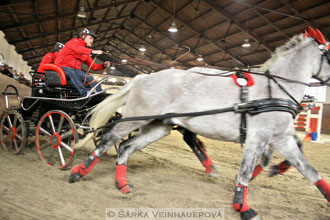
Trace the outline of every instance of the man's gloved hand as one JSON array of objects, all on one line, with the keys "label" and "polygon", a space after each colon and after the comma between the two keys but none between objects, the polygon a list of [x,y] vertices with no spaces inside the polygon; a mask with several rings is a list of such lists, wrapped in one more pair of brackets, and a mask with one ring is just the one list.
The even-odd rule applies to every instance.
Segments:
[{"label": "man's gloved hand", "polygon": [[111,65],[110,61],[105,61],[103,64],[104,67],[107,68],[111,66]]},{"label": "man's gloved hand", "polygon": [[103,53],[103,51],[101,50],[92,50],[92,53],[95,54],[99,55]]}]

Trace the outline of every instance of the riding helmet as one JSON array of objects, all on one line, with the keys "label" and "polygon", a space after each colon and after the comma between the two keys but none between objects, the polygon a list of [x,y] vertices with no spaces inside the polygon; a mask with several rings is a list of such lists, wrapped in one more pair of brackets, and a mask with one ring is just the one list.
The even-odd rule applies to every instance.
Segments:
[{"label": "riding helmet", "polygon": [[60,51],[64,46],[64,44],[60,42],[56,42],[56,44],[54,46],[55,51]]},{"label": "riding helmet", "polygon": [[85,35],[90,35],[91,36],[95,39],[96,39],[96,35],[94,31],[87,28],[85,28],[80,32],[80,36]]}]

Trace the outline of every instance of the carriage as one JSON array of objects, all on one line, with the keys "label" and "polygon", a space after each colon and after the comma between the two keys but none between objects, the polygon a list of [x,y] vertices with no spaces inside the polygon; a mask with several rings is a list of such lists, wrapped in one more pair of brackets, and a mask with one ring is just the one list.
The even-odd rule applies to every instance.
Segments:
[{"label": "carriage", "polygon": [[[0,124],[0,138],[2,147],[14,155],[23,154],[29,137],[34,137],[36,148],[40,156],[47,164],[56,166],[62,169],[68,169],[75,159],[76,151],[72,146],[89,131],[87,113],[98,103],[102,101],[111,94],[110,91],[114,91],[120,88],[113,86],[109,86],[101,92],[96,92],[95,88],[99,85],[109,84],[110,77],[106,77],[99,81],[90,91],[85,97],[81,97],[77,90],[73,86],[69,78],[67,78],[62,68],[54,64],[44,64],[45,74],[32,73],[32,92],[31,96],[26,96],[21,99],[18,91],[14,85],[7,85],[3,92],[6,108],[2,113]],[[9,106],[9,98],[17,97],[18,106]],[[127,83],[123,78],[117,77],[117,85]],[[98,140],[94,138],[94,143]]]}]

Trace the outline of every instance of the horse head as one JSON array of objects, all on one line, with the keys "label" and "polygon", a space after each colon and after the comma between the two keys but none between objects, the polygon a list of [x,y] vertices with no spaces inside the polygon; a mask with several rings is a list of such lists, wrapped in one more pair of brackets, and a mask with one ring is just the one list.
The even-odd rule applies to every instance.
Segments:
[{"label": "horse head", "polygon": [[[323,84],[330,86],[330,43],[326,41],[325,37],[324,36],[319,29],[314,30],[314,29],[309,26],[307,31],[305,31],[305,37],[309,37],[315,39],[322,54],[320,60],[320,66],[317,73],[316,72],[312,77],[318,80]],[[323,63],[324,59],[326,59],[328,63]]]}]

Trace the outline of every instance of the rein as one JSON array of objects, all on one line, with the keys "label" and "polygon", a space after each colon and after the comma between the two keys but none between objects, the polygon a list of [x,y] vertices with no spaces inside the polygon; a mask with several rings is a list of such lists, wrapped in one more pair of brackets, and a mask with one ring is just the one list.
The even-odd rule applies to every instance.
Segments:
[{"label": "rein", "polygon": [[91,75],[90,74],[89,72],[92,66],[95,62],[96,59],[98,55],[96,55],[94,59],[93,59],[91,64],[89,66],[85,76],[83,84],[87,86],[93,83],[98,80],[101,76],[103,76],[106,71],[106,69],[105,67],[101,74],[98,75],[97,78],[96,78],[90,82],[88,83],[86,83],[87,77],[87,75]]}]

